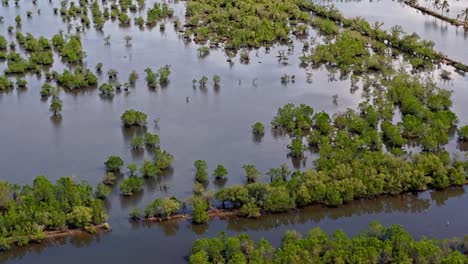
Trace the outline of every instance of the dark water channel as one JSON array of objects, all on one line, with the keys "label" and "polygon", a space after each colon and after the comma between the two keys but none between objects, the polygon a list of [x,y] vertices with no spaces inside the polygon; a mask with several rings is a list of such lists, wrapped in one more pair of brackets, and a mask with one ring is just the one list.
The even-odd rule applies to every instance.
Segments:
[{"label": "dark water channel", "polygon": [[[251,52],[251,62],[247,65],[241,64],[237,57],[233,66],[228,64],[223,51],[213,51],[205,58],[199,59],[196,45],[186,43],[175,34],[169,21],[165,32],[161,33],[158,28],[140,30],[134,26],[123,28],[114,23],[106,22],[103,34],[92,29],[82,34],[82,41],[87,54],[86,65],[92,70],[99,61],[104,64],[101,81],[107,80],[106,71],[112,68],[118,70],[120,82],[124,83],[133,69],[140,75],[135,88],[131,88],[129,93],[117,93],[111,100],[100,97],[97,89],[76,93],[61,93],[64,107],[61,119],[51,118],[49,103],[41,101],[39,91],[45,80],[44,76],[27,75],[28,88],[0,94],[0,179],[21,184],[31,183],[37,175],[45,174],[53,181],[62,176],[70,175],[95,185],[101,181],[104,174],[104,161],[110,155],[119,155],[127,162],[141,163],[145,158],[151,158],[151,151],[132,152],[130,141],[133,135],[144,131],[130,131],[121,127],[120,116],[125,110],[132,108],[143,111],[150,117],[147,131],[159,133],[161,140],[161,147],[174,155],[173,169],[166,175],[147,182],[144,192],[129,199],[122,198],[117,187],[113,190],[107,202],[112,232],[99,236],[86,235],[19,248],[0,255],[0,261],[20,263],[126,263],[130,262],[151,263],[182,263],[194,239],[201,236],[212,236],[221,231],[230,233],[247,232],[256,238],[265,237],[277,244],[285,230],[295,229],[303,233],[317,225],[330,232],[340,228],[353,235],[366,227],[369,222],[378,220],[385,224],[401,224],[416,236],[449,237],[467,233],[468,221],[466,188],[393,197],[383,197],[370,201],[358,201],[336,209],[313,207],[288,214],[267,216],[257,220],[234,219],[224,220],[211,220],[208,225],[195,227],[185,222],[132,226],[127,219],[130,209],[136,206],[142,208],[155,198],[170,195],[185,198],[191,195],[194,173],[193,162],[198,159],[206,159],[211,172],[217,164],[224,164],[229,171],[227,185],[244,183],[242,164],[253,163],[261,172],[285,163],[298,169],[312,168],[314,155],[308,152],[306,161],[295,162],[287,157],[289,137],[271,132],[267,125],[265,136],[259,140],[252,137],[251,126],[257,121],[269,124],[278,108],[288,102],[309,104],[317,111],[337,112],[356,107],[361,100],[360,93],[349,94],[349,81],[329,81],[328,73],[322,69],[311,71],[312,82],[308,83],[305,69],[300,68],[298,59],[302,46],[299,42],[290,56],[288,65],[279,64],[275,55],[286,47],[275,47],[268,53],[263,49]],[[455,58],[468,62],[468,42],[466,36],[450,28],[427,26],[427,19],[414,14],[408,16],[397,12],[414,12],[402,7],[395,13],[364,15],[365,7],[384,13],[384,9],[373,6],[398,8],[399,3],[363,3],[336,4],[348,15],[359,15],[384,21],[386,26],[401,24],[408,31],[415,31],[425,38],[435,40],[437,48]],[[67,31],[59,16],[53,16],[49,1],[39,1],[38,8],[24,0],[20,8],[0,6],[0,15],[11,22],[18,13],[24,17],[21,32],[50,38],[61,29]],[[468,78],[454,74],[454,80],[439,85],[454,91],[454,109],[462,124],[468,123],[468,109],[465,102],[468,97]],[[171,65],[172,73],[168,87],[149,90],[144,79],[144,68],[150,67],[156,70],[166,64]],[[220,91],[214,90],[210,81],[207,90],[192,89],[192,79],[217,74],[222,77]],[[283,74],[296,75],[296,82],[284,85],[279,81]],[[463,156],[454,138],[447,148],[453,153]],[[66,67],[56,55],[53,70],[61,72]],[[12,40],[15,36],[7,33],[7,23],[0,24],[0,33]],[[40,17],[34,12],[33,18],[25,19],[26,10],[42,9]],[[173,4],[176,16],[183,16],[183,3]],[[124,38],[127,34],[133,37],[131,48],[126,46]],[[105,47],[103,37],[111,34],[111,45]],[[334,94],[339,94],[337,106],[331,101]],[[160,119],[158,127],[154,126],[152,119]],[[162,184],[169,186],[167,191],[160,190]],[[0,72],[6,67],[6,63],[0,63]],[[419,30],[427,27],[426,33],[422,35]],[[403,24],[400,19],[413,19]],[[217,188],[212,183],[208,188]]]}]

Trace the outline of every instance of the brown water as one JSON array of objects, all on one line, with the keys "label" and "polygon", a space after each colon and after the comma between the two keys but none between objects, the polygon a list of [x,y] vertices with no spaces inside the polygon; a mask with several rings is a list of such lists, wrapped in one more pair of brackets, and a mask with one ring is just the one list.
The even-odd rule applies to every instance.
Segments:
[{"label": "brown water", "polygon": [[[64,107],[61,121],[50,117],[49,104],[40,100],[39,91],[45,79],[32,75],[27,76],[28,90],[15,90],[9,93],[0,93],[0,178],[15,183],[30,183],[36,175],[44,174],[53,180],[65,175],[74,175],[79,180],[85,179],[94,185],[101,181],[104,174],[103,162],[110,155],[120,155],[128,162],[141,163],[143,159],[152,157],[150,151],[132,152],[129,142],[134,132],[123,129],[120,122],[120,114],[131,107],[146,112],[150,118],[147,131],[159,133],[162,147],[175,156],[173,168],[168,174],[147,182],[144,192],[129,199],[120,197],[118,187],[113,190],[107,204],[112,232],[99,236],[87,235],[20,248],[0,254],[0,260],[18,263],[96,263],[100,262],[127,263],[131,261],[146,263],[182,263],[193,240],[200,236],[212,236],[221,231],[232,233],[247,232],[256,238],[265,237],[277,243],[286,229],[295,229],[301,232],[319,226],[329,232],[341,228],[354,235],[371,221],[378,220],[385,224],[400,223],[416,236],[448,237],[463,234],[468,230],[468,215],[465,210],[468,198],[463,188],[394,197],[383,197],[370,201],[357,201],[337,209],[314,207],[288,214],[267,216],[257,220],[234,219],[210,221],[208,225],[195,227],[186,222],[133,226],[127,220],[128,213],[133,206],[145,207],[154,198],[169,195],[185,198],[190,195],[194,177],[193,162],[198,159],[206,159],[211,171],[218,164],[224,164],[229,171],[227,186],[244,181],[241,166],[246,163],[253,163],[262,171],[284,164],[300,169],[313,167],[313,153],[307,153],[307,161],[294,162],[286,156],[289,137],[273,134],[267,126],[265,136],[259,141],[252,137],[251,127],[257,120],[268,125],[278,108],[288,102],[309,104],[317,111],[337,112],[356,107],[361,100],[359,92],[350,95],[348,81],[328,82],[328,73],[322,70],[313,71],[312,83],[306,83],[306,71],[298,66],[297,56],[301,54],[302,45],[297,44],[287,66],[279,64],[275,55],[286,47],[275,47],[268,54],[263,50],[251,52],[251,62],[247,65],[237,62],[231,67],[222,51],[212,51],[208,57],[199,59],[195,44],[187,44],[174,33],[169,23],[164,34],[157,28],[141,31],[134,27],[122,28],[115,23],[106,22],[103,34],[92,29],[82,34],[82,42],[87,53],[86,64],[91,70],[99,61],[104,64],[102,82],[107,78],[106,73],[109,68],[118,69],[120,82],[125,82],[133,68],[141,75],[136,86],[129,94],[116,94],[112,100],[101,98],[97,89],[74,94],[62,92]],[[48,2],[39,2],[43,14],[23,21],[22,32],[50,38],[61,29],[68,31],[59,17],[53,15]],[[393,2],[364,3],[358,4],[341,4],[346,15],[364,15],[366,8],[374,7],[374,15],[379,18],[390,17],[384,24],[388,27],[409,16],[399,14],[411,10]],[[460,50],[455,58],[468,63],[467,39],[455,32],[432,28],[423,37],[438,37],[436,46],[446,53]],[[454,91],[454,109],[463,124],[468,122],[468,110],[464,104],[468,95],[468,78],[454,74],[454,80],[440,85]],[[149,66],[155,70],[170,63],[172,72],[170,84],[167,88],[150,91],[146,86],[143,69]],[[215,74],[221,75],[221,90],[215,91],[210,85],[205,91],[192,88],[192,79]],[[0,6],[0,14],[7,22],[19,13],[24,17],[27,10],[37,10],[32,4],[23,1],[20,8]],[[402,26],[408,31],[417,30],[425,24],[425,18],[413,13],[411,24]],[[296,82],[285,86],[279,82],[282,74],[296,75]],[[448,146],[448,150],[461,156],[454,138]],[[171,4],[179,17],[183,15],[183,3]],[[53,69],[60,72],[66,67],[56,58]],[[133,36],[132,47],[125,47],[124,35]],[[103,37],[111,34],[111,45],[105,47]],[[0,24],[0,32],[5,36],[8,23]],[[339,94],[338,105],[332,103],[333,94]],[[160,117],[159,127],[154,126],[152,120]],[[382,8],[388,6],[395,8],[394,14]],[[170,188],[162,192],[160,187],[164,183]],[[0,63],[0,70],[4,69],[6,63]]]}]

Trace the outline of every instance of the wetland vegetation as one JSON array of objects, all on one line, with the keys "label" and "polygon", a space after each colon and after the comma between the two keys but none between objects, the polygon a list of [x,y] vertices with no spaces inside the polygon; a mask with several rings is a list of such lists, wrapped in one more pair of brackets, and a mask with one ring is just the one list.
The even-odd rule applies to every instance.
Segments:
[{"label": "wetland vegetation", "polygon": [[330,235],[319,228],[312,229],[303,236],[294,231],[286,231],[278,247],[273,247],[267,240],[263,239],[256,241],[252,239],[246,234],[231,236],[221,233],[215,237],[199,239],[193,243],[189,260],[190,264],[221,263],[314,263],[318,262],[323,263],[417,263],[425,262],[434,263],[466,263],[467,242],[468,237],[440,240],[424,238],[416,241],[402,226],[396,225],[386,228],[377,222],[372,222],[367,229],[351,239],[341,229]]},{"label": "wetland vegetation", "polygon": [[[404,26],[383,27],[383,23],[372,23],[361,17],[349,18],[333,7],[306,0],[261,1],[191,0],[186,2],[130,0],[110,1],[70,1],[35,3],[5,0],[0,11],[0,25],[7,35],[0,35],[0,104],[13,100],[11,94],[16,93],[21,106],[21,96],[34,92],[41,104],[48,102],[50,119],[58,134],[72,122],[80,123],[88,129],[105,130],[106,137],[93,137],[76,126],[74,131],[91,141],[101,160],[84,173],[96,187],[71,177],[59,178],[55,184],[42,175],[35,178],[32,185],[0,182],[0,247],[2,251],[72,230],[83,230],[93,233],[106,226],[108,212],[112,221],[131,219],[131,225],[165,222],[189,221],[192,230],[203,230],[216,217],[258,219],[281,213],[300,213],[311,206],[324,206],[330,210],[356,201],[376,199],[383,196],[444,189],[467,184],[468,164],[461,149],[455,154],[451,144],[463,145],[468,139],[468,121],[455,103],[456,97],[448,84],[463,83],[468,68],[463,58],[445,56],[434,44],[415,33],[404,33]],[[265,239],[255,242],[246,235],[229,237],[223,234],[215,238],[197,240],[188,259],[190,263],[280,263],[299,262],[303,259],[349,263],[370,260],[386,263],[412,261],[446,263],[466,263],[466,247],[461,240],[415,240],[400,226],[385,228],[374,222],[366,232],[349,239],[341,230],[330,236],[316,228],[303,238],[293,232],[286,233],[279,247],[274,248]],[[309,100],[305,92],[292,96],[298,86],[322,86],[328,99],[314,91],[315,99]],[[48,12],[50,21],[61,25],[50,30],[33,27]],[[166,41],[164,49],[138,50],[154,39]],[[74,160],[87,155],[80,145],[89,146],[79,138],[68,153],[78,150]],[[277,86],[282,89],[273,103],[262,103]],[[256,157],[274,153],[281,158],[266,162]],[[248,155],[234,148],[248,148],[253,144],[256,150]],[[255,103],[242,91],[250,84]],[[450,8],[444,2],[437,5],[442,15]],[[114,203],[119,200],[122,212],[115,215]],[[252,141],[231,140],[234,134]],[[259,79],[256,74],[269,72],[268,78]],[[466,20],[466,14],[459,12],[458,21]],[[203,144],[185,153],[185,147]],[[207,121],[218,115],[217,124]],[[331,90],[339,82],[341,90]],[[183,64],[195,58],[198,62]],[[186,53],[180,46],[193,51]],[[262,86],[271,86],[267,92]]]},{"label": "wetland vegetation", "polygon": [[8,249],[15,245],[24,245],[32,241],[39,241],[47,237],[50,232],[55,231],[66,231],[69,229],[83,228],[92,232],[96,232],[95,226],[104,223],[108,219],[102,201],[95,198],[92,187],[87,182],[75,183],[73,179],[69,177],[65,177],[58,180],[56,184],[51,183],[45,176],[38,176],[34,181],[32,185],[21,186],[3,181],[0,182],[0,221],[2,224],[0,231],[0,248],[3,250]]}]

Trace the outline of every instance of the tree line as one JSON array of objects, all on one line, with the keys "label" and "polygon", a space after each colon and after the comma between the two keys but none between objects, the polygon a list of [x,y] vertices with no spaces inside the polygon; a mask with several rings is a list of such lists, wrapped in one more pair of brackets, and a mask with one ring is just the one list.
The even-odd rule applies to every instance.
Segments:
[{"label": "tree line", "polygon": [[94,226],[103,223],[108,219],[102,201],[96,198],[92,187],[85,181],[77,183],[70,177],[59,178],[55,184],[51,182],[44,176],[38,176],[34,180],[32,185],[27,185],[21,186],[0,180],[0,250],[6,250],[15,245],[25,245],[32,241],[39,241],[47,236],[47,231],[65,231],[71,229],[80,229],[84,228],[90,232],[95,232]]},{"label": "tree line", "polygon": [[228,263],[236,264],[251,263],[428,263],[461,264],[468,262],[468,237],[440,240],[425,238],[416,241],[402,226],[394,225],[386,228],[377,222],[372,222],[365,231],[352,238],[348,237],[345,232],[339,230],[329,235],[319,228],[312,229],[303,236],[294,231],[287,231],[282,238],[279,247],[274,247],[266,240],[262,238],[257,242],[245,234],[230,236],[220,232],[216,237],[198,239],[192,245],[189,260],[191,264]]}]

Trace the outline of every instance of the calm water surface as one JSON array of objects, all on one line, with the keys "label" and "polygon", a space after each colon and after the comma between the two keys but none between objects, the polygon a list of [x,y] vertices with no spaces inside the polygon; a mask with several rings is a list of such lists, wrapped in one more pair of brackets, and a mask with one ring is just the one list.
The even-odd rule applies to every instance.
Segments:
[{"label": "calm water surface", "polygon": [[[432,40],[435,44],[435,48],[448,56],[464,63],[468,65],[468,31],[463,30],[461,27],[457,27],[428,15],[424,15],[419,11],[404,4],[400,1],[390,0],[383,0],[371,1],[367,0],[359,1],[337,1],[319,0],[315,2],[325,3],[328,5],[334,4],[346,17],[355,17],[359,16],[365,18],[372,24],[377,21],[385,23],[381,26],[385,29],[389,29],[395,25],[401,25],[407,34],[416,33],[423,39]],[[468,0],[449,0],[450,10],[450,16],[455,17],[463,9],[468,7]],[[424,7],[426,2],[423,0],[418,0]]]},{"label": "calm water surface", "polygon": [[[86,235],[17,249],[0,255],[0,260],[19,263],[67,263],[100,262],[127,263],[131,261],[167,263],[182,263],[193,241],[200,236],[212,236],[221,231],[232,233],[247,232],[256,238],[265,237],[277,244],[285,230],[294,229],[303,232],[318,225],[328,232],[341,228],[353,235],[366,227],[369,222],[377,219],[386,225],[394,223],[401,224],[416,236],[449,237],[467,233],[468,222],[466,189],[460,188],[443,191],[393,197],[383,197],[370,201],[358,201],[336,209],[314,207],[288,214],[267,216],[259,220],[231,219],[227,220],[211,220],[208,225],[193,227],[187,222],[158,224],[147,226],[130,224],[127,219],[128,213],[135,206],[142,208],[155,198],[170,195],[185,198],[190,196],[194,175],[193,162],[198,159],[206,159],[211,171],[218,164],[224,164],[230,172],[227,185],[243,183],[242,164],[253,163],[262,171],[285,163],[298,169],[313,168],[313,154],[308,153],[306,162],[294,162],[286,156],[289,137],[271,133],[268,125],[264,136],[260,141],[252,138],[251,125],[257,121],[269,124],[278,107],[288,102],[309,104],[317,111],[337,112],[356,107],[361,100],[360,93],[349,94],[349,81],[330,81],[325,70],[312,70],[312,83],[306,83],[306,70],[299,67],[298,57],[301,53],[302,45],[298,43],[291,55],[287,66],[278,63],[276,55],[286,47],[275,47],[268,54],[264,49],[251,53],[251,61],[248,65],[240,64],[237,58],[234,65],[228,65],[223,51],[211,51],[208,57],[199,59],[195,44],[187,44],[174,33],[169,22],[165,33],[161,33],[158,27],[141,31],[134,27],[122,28],[115,23],[106,22],[103,33],[90,30],[82,34],[82,42],[87,53],[86,64],[92,70],[99,61],[105,65],[100,81],[106,80],[107,69],[118,69],[121,84],[126,81],[130,72],[135,69],[141,75],[136,86],[127,93],[117,93],[112,100],[100,98],[98,90],[90,90],[74,94],[61,93],[64,107],[61,119],[52,118],[49,110],[49,102],[42,102],[38,93],[45,79],[28,74],[28,89],[0,94],[0,157],[1,179],[20,184],[30,183],[37,175],[45,174],[53,181],[64,175],[72,175],[79,180],[86,180],[94,185],[101,181],[104,174],[103,162],[110,155],[121,155],[125,161],[139,164],[146,158],[151,158],[151,151],[133,152],[129,143],[133,136],[145,132],[122,129],[120,114],[131,107],[148,113],[150,123],[145,131],[158,133],[161,138],[161,146],[175,156],[174,168],[165,175],[147,182],[144,192],[129,199],[121,198],[117,187],[113,190],[107,204],[112,232],[99,236]],[[386,27],[401,23],[407,32],[415,31],[425,38],[435,40],[437,48],[455,58],[468,62],[468,53],[466,35],[443,25],[439,27],[429,26],[429,19],[395,2],[343,3],[336,4],[347,15],[361,15],[372,21],[373,17],[384,22]],[[41,8],[43,14],[24,20],[21,32],[50,38],[61,29],[68,32],[58,16],[53,15],[49,3],[41,1],[38,8],[27,2],[21,2],[21,8],[0,6],[0,13],[8,22],[19,13],[25,18],[26,11]],[[439,85],[454,91],[454,109],[463,125],[468,123],[468,110],[465,103],[468,96],[468,78],[453,74],[454,80]],[[150,67],[155,70],[170,63],[172,72],[169,86],[151,91],[146,86],[143,69]],[[192,79],[205,75],[211,78],[215,73],[221,76],[221,89],[215,92],[210,83],[206,90],[192,89]],[[279,80],[283,74],[296,75],[296,82],[283,86]],[[462,156],[454,138],[447,148],[452,152]],[[53,69],[60,72],[67,67],[56,57]],[[13,40],[15,35],[8,35],[6,22],[0,25],[0,33]],[[183,3],[172,4],[180,18],[183,13]],[[133,37],[132,46],[126,48],[124,38],[127,34]],[[103,37],[111,34],[111,45],[105,47]],[[339,94],[338,105],[331,103],[334,94]],[[161,184],[168,185],[168,191],[160,191]],[[158,127],[154,126],[152,119],[160,118]],[[6,67],[6,63],[0,63],[0,71]],[[365,15],[367,8],[375,11]],[[217,188],[212,183],[208,188]]]}]

